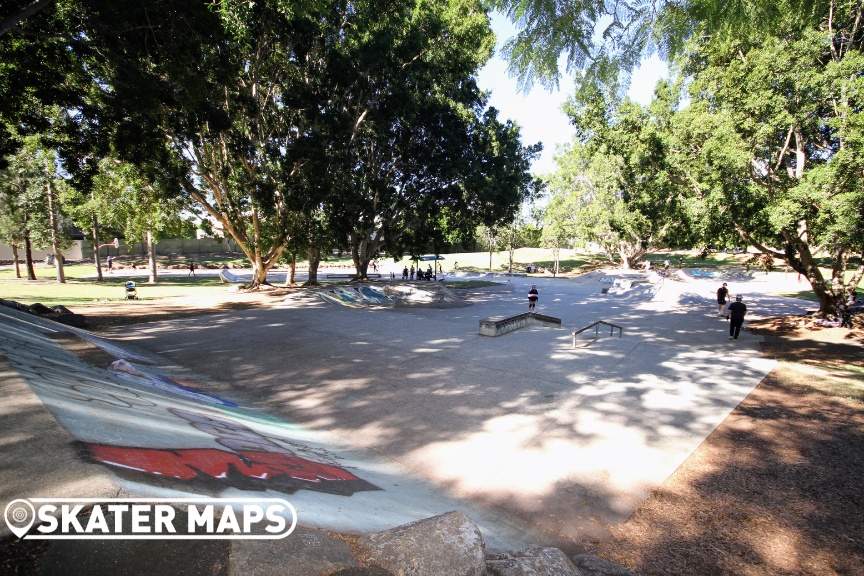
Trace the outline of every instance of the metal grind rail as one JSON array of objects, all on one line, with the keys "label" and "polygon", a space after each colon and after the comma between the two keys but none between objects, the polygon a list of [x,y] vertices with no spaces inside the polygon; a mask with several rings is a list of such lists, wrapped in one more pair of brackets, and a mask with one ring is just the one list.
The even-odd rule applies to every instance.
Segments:
[{"label": "metal grind rail", "polygon": [[576,348],[576,336],[581,333],[593,327],[595,328],[595,337],[599,337],[599,327],[601,324],[610,326],[610,336],[614,334],[614,329],[619,329],[619,338],[623,337],[623,327],[619,325],[601,320],[592,323],[578,330],[572,332],[573,342],[573,347]]}]

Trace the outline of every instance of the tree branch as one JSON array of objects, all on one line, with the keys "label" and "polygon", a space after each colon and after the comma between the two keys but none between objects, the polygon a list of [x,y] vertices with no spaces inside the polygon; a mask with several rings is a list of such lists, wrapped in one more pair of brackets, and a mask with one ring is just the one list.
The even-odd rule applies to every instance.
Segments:
[{"label": "tree branch", "polygon": [[35,0],[23,7],[13,14],[0,21],[0,36],[17,27],[21,22],[45,8],[55,0]]}]

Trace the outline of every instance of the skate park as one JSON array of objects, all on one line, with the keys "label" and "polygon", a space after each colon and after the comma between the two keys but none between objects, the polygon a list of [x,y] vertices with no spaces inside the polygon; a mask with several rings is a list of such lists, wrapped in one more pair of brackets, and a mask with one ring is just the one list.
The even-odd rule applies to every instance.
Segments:
[{"label": "skate park", "polygon": [[[271,308],[138,325],[98,336],[73,330],[90,351],[66,356],[59,352],[69,328],[3,310],[4,356],[33,394],[32,407],[41,402],[75,441],[75,452],[57,438],[74,477],[51,480],[52,494],[95,491],[150,495],[288,493],[303,526],[355,532],[380,530],[450,510],[462,510],[479,524],[491,549],[543,543],[569,549],[583,536],[602,536],[629,516],[650,491],[668,477],[774,366],[759,351],[759,338],[745,330],[737,343],[726,340],[727,322],[719,316],[712,296],[719,282],[728,281],[733,294],[743,294],[753,317],[803,313],[808,303],[767,294],[783,275],[737,274],[726,279],[682,272],[666,279],[651,273],[604,270],[571,279],[494,277],[496,285],[475,291],[461,305],[436,307],[434,296],[419,306],[344,306],[309,291],[298,292]],[[220,482],[220,467],[184,467],[141,451],[181,449],[183,458],[213,457],[197,452],[230,446],[225,439],[202,433],[202,419],[243,437],[260,451],[283,453],[295,471],[270,480],[230,477]],[[527,326],[495,338],[478,334],[480,319],[524,313],[531,283],[541,290],[537,312],[561,319],[561,328]],[[8,500],[37,485],[41,463],[28,463],[6,482]],[[622,326],[621,335],[593,329],[572,334],[599,319]],[[415,282],[409,291],[434,293],[438,287]],[[45,358],[54,358],[54,373],[46,368]],[[122,392],[105,389],[119,382]]]}]

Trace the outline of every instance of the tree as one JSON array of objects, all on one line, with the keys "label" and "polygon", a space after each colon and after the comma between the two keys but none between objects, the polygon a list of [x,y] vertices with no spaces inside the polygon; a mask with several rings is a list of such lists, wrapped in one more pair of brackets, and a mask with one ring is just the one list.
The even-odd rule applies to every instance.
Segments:
[{"label": "tree", "polygon": [[72,242],[61,230],[56,189],[64,186],[63,181],[57,176],[54,151],[45,148],[38,137],[28,137],[16,154],[7,158],[7,167],[0,174],[0,188],[3,194],[5,235],[15,247],[23,243],[27,276],[30,281],[36,279],[32,250],[52,246],[55,256],[58,283],[66,281],[63,272],[63,253]]},{"label": "tree", "polygon": [[[726,42],[713,39],[693,45],[685,70],[694,77],[690,90],[692,103],[677,114],[668,148],[677,170],[691,183],[688,192],[693,219],[703,221],[703,233],[716,236],[721,229],[728,236],[737,236],[764,254],[783,260],[793,269],[808,278],[819,300],[822,314],[833,313],[836,304],[854,290],[864,274],[864,263],[848,274],[850,256],[864,256],[864,150],[862,100],[864,57],[861,52],[864,33],[859,27],[863,6],[837,5],[818,28],[801,30],[794,19],[770,37],[746,37]],[[820,252],[830,256],[830,280],[824,277],[817,260]]]},{"label": "tree", "polygon": [[650,108],[644,108],[627,99],[615,101],[614,91],[604,91],[602,86],[586,82],[576,96],[569,100],[565,108],[578,131],[574,142],[555,158],[559,168],[550,178],[549,185],[553,195],[547,213],[547,224],[554,226],[549,237],[568,237],[580,242],[598,244],[611,262],[618,260],[624,268],[635,267],[647,251],[656,246],[685,241],[689,237],[677,188],[678,183],[668,176],[664,140],[669,122],[668,86],[660,86],[657,98]]},{"label": "tree", "polygon": [[519,218],[514,218],[514,220],[501,228],[499,236],[501,244],[506,247],[508,254],[508,272],[513,273],[513,263],[515,250],[523,246],[525,242],[522,231],[523,227],[523,223]]},{"label": "tree", "polygon": [[492,52],[493,41],[485,11],[475,0],[444,0],[427,3],[406,2],[385,27],[379,27],[378,45],[389,47],[374,59],[367,49],[349,57],[368,79],[346,87],[342,100],[354,127],[341,165],[342,177],[336,180],[338,187],[324,202],[334,232],[347,238],[359,279],[365,278],[369,263],[383,252],[398,259],[406,252],[418,254],[443,243],[453,229],[466,232],[480,222],[495,222],[511,211],[532,188],[528,167],[538,148],[521,146],[518,127],[498,120],[497,111],[486,108],[486,101],[472,77]]},{"label": "tree", "polygon": [[617,84],[626,77],[642,57],[657,52],[665,59],[672,60],[684,53],[689,41],[701,37],[732,39],[744,36],[757,37],[776,33],[779,23],[793,23],[800,30],[816,27],[833,13],[860,11],[861,6],[853,2],[839,4],[832,0],[781,0],[774,2],[755,0],[720,1],[714,0],[653,0],[646,2],[607,2],[600,0],[577,2],[563,2],[555,0],[492,0],[492,7],[505,13],[519,29],[517,36],[506,41],[503,54],[510,59],[510,69],[525,87],[537,81],[548,87],[557,85],[562,73],[558,64],[564,56],[566,74],[586,69],[589,76],[604,83]]},{"label": "tree", "polygon": [[485,225],[481,225],[477,228],[476,235],[477,237],[489,252],[489,271],[493,272],[492,261],[493,253],[498,249],[499,243],[499,231],[497,227],[492,227]]}]

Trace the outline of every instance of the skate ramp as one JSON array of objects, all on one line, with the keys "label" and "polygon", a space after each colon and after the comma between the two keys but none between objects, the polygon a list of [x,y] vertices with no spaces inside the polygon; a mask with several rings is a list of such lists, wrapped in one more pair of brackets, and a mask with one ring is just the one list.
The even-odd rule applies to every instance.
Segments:
[{"label": "skate ramp", "polygon": [[334,289],[321,292],[319,295],[325,301],[349,307],[391,307],[395,305],[395,301],[385,293],[383,289],[375,288],[368,286],[361,286],[357,287],[338,287]]}]

